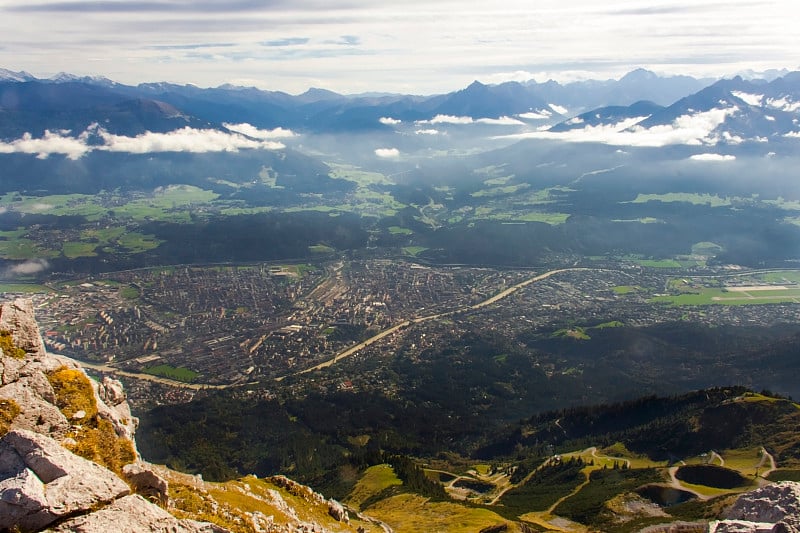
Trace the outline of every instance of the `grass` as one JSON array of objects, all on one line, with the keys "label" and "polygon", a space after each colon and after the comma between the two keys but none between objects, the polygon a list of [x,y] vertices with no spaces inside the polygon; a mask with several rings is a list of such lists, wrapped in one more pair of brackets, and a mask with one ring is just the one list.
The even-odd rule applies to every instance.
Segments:
[{"label": "grass", "polygon": [[604,329],[624,327],[624,323],[623,323],[619,321],[609,321],[611,322],[607,322],[599,324],[588,329]]},{"label": "grass", "polygon": [[360,510],[362,504],[370,498],[393,486],[397,486],[402,485],[402,481],[397,477],[392,467],[387,464],[372,466],[366,470],[353,489],[345,502]]},{"label": "grass", "polygon": [[335,249],[329,246],[322,244],[313,245],[308,247],[309,251],[316,254],[327,254],[335,252]]},{"label": "grass", "polygon": [[624,295],[634,293],[641,289],[635,286],[617,286],[612,288],[612,291],[616,294],[620,295]]},{"label": "grass", "polygon": [[413,230],[407,228],[396,226],[392,226],[388,228],[389,233],[393,235],[411,235],[414,233]]},{"label": "grass", "polygon": [[144,369],[144,373],[188,383],[193,381],[201,374],[184,367],[173,367],[166,364],[160,365]]},{"label": "grass", "polygon": [[573,328],[567,329],[562,329],[558,330],[552,334],[552,337],[556,338],[560,337],[564,338],[568,337],[577,340],[590,340],[591,338],[586,332],[585,328],[581,327],[577,327]]},{"label": "grass", "polygon": [[62,252],[65,257],[69,259],[73,259],[81,257],[93,257],[98,255],[95,251],[99,244],[76,241],[72,241],[70,242],[64,242],[62,246]]},{"label": "grass", "polygon": [[126,286],[119,289],[119,294],[123,299],[132,300],[139,298],[139,290],[132,286]]},{"label": "grass", "polygon": [[21,410],[18,404],[12,399],[0,399],[0,437],[4,436],[9,431],[14,420]]},{"label": "grass", "polygon": [[52,290],[44,285],[21,283],[0,283],[0,293],[38,294],[52,292]]},{"label": "grass", "polygon": [[422,531],[445,531],[455,533],[473,533],[489,527],[502,525],[508,523],[500,515],[488,509],[474,508],[448,502],[432,502],[421,496],[410,494],[398,494],[377,503],[369,508],[369,515],[387,523],[396,533],[416,533]]},{"label": "grass", "polygon": [[786,283],[795,284],[800,284],[800,271],[797,270],[793,271],[788,271],[768,273],[758,276],[758,278],[768,283],[778,283],[782,284]]},{"label": "grass", "polygon": [[652,201],[657,201],[665,203],[682,202],[697,205],[706,205],[712,207],[720,207],[733,205],[730,198],[723,198],[717,195],[689,193],[668,193],[666,194],[638,194],[637,198],[630,203],[646,203]]},{"label": "grass", "polygon": [[117,436],[110,421],[99,418],[93,387],[88,377],[79,370],[61,367],[46,375],[56,395],[56,405],[71,424],[69,436],[74,442],[67,446],[70,451],[119,473],[124,465],[133,462],[137,457],[131,441]]},{"label": "grass", "polygon": [[423,252],[430,248],[419,246],[409,246],[407,247],[403,247],[402,250],[404,254],[416,257]]},{"label": "grass", "polygon": [[742,292],[732,292],[718,288],[701,288],[697,292],[672,295],[656,296],[650,299],[650,303],[663,303],[675,306],[729,305],[758,305],[780,303],[800,303],[800,289],[793,289],[769,291],[755,291],[751,294]]}]

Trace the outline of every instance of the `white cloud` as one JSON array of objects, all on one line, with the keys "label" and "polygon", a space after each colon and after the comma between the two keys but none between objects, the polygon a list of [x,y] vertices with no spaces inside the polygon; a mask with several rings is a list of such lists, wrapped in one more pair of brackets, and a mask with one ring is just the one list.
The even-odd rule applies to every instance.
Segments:
[{"label": "white cloud", "polygon": [[398,125],[402,123],[402,120],[389,117],[381,117],[379,120],[380,123],[386,125]]},{"label": "white cloud", "polygon": [[[293,132],[280,128],[273,130],[260,130],[248,124],[230,125],[255,138],[249,138],[240,133],[232,133],[209,129],[195,129],[188,127],[165,133],[146,132],[135,137],[111,134],[94,124],[75,138],[46,130],[41,138],[34,138],[27,132],[22,138],[7,142],[0,141],[0,153],[10,154],[14,153],[35,154],[40,160],[55,154],[63,155],[75,161],[91,151],[123,152],[137,154],[165,152],[186,152],[195,153],[218,152],[235,152],[241,149],[255,149],[278,150],[285,148],[285,144],[267,139],[294,136]],[[90,134],[96,134],[104,142],[100,145],[88,143]]]},{"label": "white cloud", "polygon": [[49,262],[45,259],[33,259],[12,266],[6,269],[5,268],[4,276],[12,277],[36,274],[44,271],[50,268]]},{"label": "white cloud", "polygon": [[63,155],[75,161],[92,149],[86,145],[86,135],[84,134],[76,138],[45,130],[43,137],[37,139],[32,137],[30,133],[25,133],[22,138],[9,142],[4,142],[0,141],[0,153],[10,154],[13,153],[36,154],[37,158],[41,159],[45,159],[53,154],[59,154]]},{"label": "white cloud", "polygon": [[375,155],[381,158],[386,158],[388,159],[397,158],[401,155],[397,148],[380,148],[374,150]]},{"label": "white cloud", "polygon": [[433,125],[438,124],[442,124],[465,125],[474,123],[474,119],[466,116],[456,116],[440,114],[429,120],[416,121],[415,123],[420,125],[423,124],[429,124]]},{"label": "white cloud", "polygon": [[498,118],[482,118],[475,121],[478,123],[490,125],[507,125],[511,126],[520,125],[525,125],[525,123],[519,120],[507,116],[503,116]]},{"label": "white cloud", "polygon": [[286,147],[282,143],[271,141],[262,141],[249,139],[241,135],[228,133],[217,130],[206,129],[200,130],[187,127],[165,133],[146,132],[135,137],[122,136],[111,134],[102,130],[98,132],[106,144],[97,149],[114,152],[124,152],[138,154],[166,152],[183,152],[196,153],[219,152],[236,152],[242,149],[260,149],[277,150]]},{"label": "white cloud", "polygon": [[788,97],[783,97],[779,99],[768,99],[766,104],[770,107],[788,112],[795,112],[800,110],[800,101],[796,102],[792,102]]},{"label": "white cloud", "polygon": [[567,114],[568,113],[568,109],[562,106],[555,104],[550,103],[549,106],[552,109],[557,113],[563,115]]},{"label": "white cloud", "polygon": [[517,115],[521,118],[531,120],[544,120],[552,117],[552,113],[548,110],[543,110],[539,111],[533,111]]},{"label": "white cloud", "polygon": [[784,137],[787,137],[800,138],[800,131],[796,131],[794,132],[790,132],[785,134]]},{"label": "white cloud", "polygon": [[725,155],[713,153],[704,153],[692,155],[689,159],[697,161],[720,162],[734,161],[737,158],[733,155]]},{"label": "white cloud", "polygon": [[260,129],[247,123],[235,124],[223,123],[223,125],[230,130],[246,135],[253,138],[262,140],[273,139],[288,138],[295,137],[297,134],[291,130],[279,127],[271,130],[266,130]]},{"label": "white cloud", "polygon": [[440,124],[463,125],[478,124],[495,125],[526,125],[523,122],[512,117],[504,116],[497,118],[481,118],[476,120],[468,116],[457,116],[440,114],[429,120],[424,120],[416,121],[415,124],[420,125],[435,125]]},{"label": "white cloud", "polygon": [[[636,117],[624,120],[616,124],[592,126],[561,132],[539,131],[507,136],[505,138],[532,138],[561,140],[569,142],[593,142],[621,146],[657,147],[669,145],[714,145],[724,138],[713,132],[730,115],[739,110],[734,107],[684,115],[676,118],[671,124],[654,126],[649,128],[636,125],[647,117]],[[731,136],[729,142],[735,142],[735,138]]]},{"label": "white cloud", "polygon": [[741,99],[746,103],[752,106],[760,106],[763,99],[765,95],[756,95],[743,92],[739,91],[732,91],[731,93],[736,97]]},{"label": "white cloud", "polygon": [[415,131],[415,134],[420,135],[438,135],[442,133],[438,130],[434,129],[421,129]]}]

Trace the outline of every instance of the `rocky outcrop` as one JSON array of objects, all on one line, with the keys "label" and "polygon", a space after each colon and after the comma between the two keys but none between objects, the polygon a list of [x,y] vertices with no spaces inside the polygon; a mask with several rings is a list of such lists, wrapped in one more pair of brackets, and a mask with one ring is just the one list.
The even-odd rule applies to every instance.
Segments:
[{"label": "rocky outcrop", "polygon": [[766,486],[740,496],[726,514],[726,520],[711,523],[709,527],[709,533],[760,533],[764,532],[779,533],[800,533],[800,483],[794,482],[781,482]]},{"label": "rocky outcrop", "polygon": [[[15,353],[0,355],[0,531],[8,530],[101,533],[117,532],[222,533],[229,530],[209,523],[191,520],[201,515],[236,530],[275,533],[363,531],[364,522],[354,513],[352,520],[345,506],[281,475],[253,488],[246,483],[206,484],[201,477],[182,474],[141,461],[134,449],[137,421],[131,414],[121,382],[105,377],[99,383],[89,378],[75,360],[45,352],[29,300],[20,300],[0,305],[0,331],[11,332]],[[74,450],[93,460],[84,459],[69,450]]]},{"label": "rocky outcrop", "polygon": [[136,533],[222,533],[227,530],[208,523],[198,522],[190,520],[178,520],[167,512],[138,495],[131,495],[118,500],[99,511],[62,522],[48,531],[86,533],[103,532]]},{"label": "rocky outcrop", "polygon": [[47,436],[24,430],[12,430],[0,442],[0,529],[17,526],[25,530],[39,530],[62,518],[86,512],[130,494],[130,487],[110,471],[92,462],[75,455]]},{"label": "rocky outcrop", "polygon": [[[46,353],[30,301],[21,299],[0,305],[0,331],[10,332],[14,347],[24,349],[25,355],[0,353],[0,400],[12,400],[16,410],[0,441],[0,530],[39,531],[51,526],[56,531],[108,532],[112,531],[217,532],[226,530],[206,523],[178,519],[139,495],[130,495],[132,488],[166,507],[168,500],[168,484],[144,463],[136,463],[123,469],[127,482],[107,468],[77,455],[64,446],[77,446],[79,436],[92,417],[110,423],[114,437],[125,441],[135,450],[134,433],[138,422],[131,414],[122,385],[119,381],[105,377],[100,383],[88,378],[79,364],[71,359]],[[79,409],[67,417],[58,405],[58,394],[50,380],[65,368],[87,386],[86,409]]]}]

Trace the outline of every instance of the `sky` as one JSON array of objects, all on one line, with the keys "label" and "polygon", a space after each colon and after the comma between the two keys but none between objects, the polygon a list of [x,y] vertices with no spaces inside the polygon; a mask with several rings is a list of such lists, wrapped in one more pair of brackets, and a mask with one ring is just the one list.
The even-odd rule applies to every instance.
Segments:
[{"label": "sky", "polygon": [[62,71],[80,75],[100,75],[125,84],[162,81],[208,87],[229,83],[298,94],[313,86],[348,94],[376,91],[431,95],[461,89],[476,79],[486,83],[554,79],[558,81],[617,78],[640,66],[662,74],[686,74],[698,77],[725,77],[745,70],[800,69],[800,3],[795,0],[665,0],[661,1],[533,0],[405,0],[398,2],[367,0],[0,0],[0,67],[45,78]]}]

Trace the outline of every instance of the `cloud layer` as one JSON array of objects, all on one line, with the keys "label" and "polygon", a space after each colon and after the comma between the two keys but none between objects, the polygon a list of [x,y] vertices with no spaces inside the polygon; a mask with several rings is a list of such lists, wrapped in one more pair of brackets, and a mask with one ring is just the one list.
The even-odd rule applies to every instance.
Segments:
[{"label": "cloud layer", "polygon": [[476,78],[490,82],[535,78],[539,80],[619,76],[639,65],[656,71],[708,76],[726,75],[745,69],[796,68],[800,37],[796,29],[797,0],[772,0],[765,2],[702,0],[663,0],[656,9],[641,6],[642,1],[605,4],[591,0],[555,1],[508,0],[499,5],[476,0],[408,0],[402,3],[350,0],[345,2],[222,0],[150,0],[10,0],[0,3],[0,33],[3,37],[0,64],[13,70],[27,70],[41,76],[64,70],[81,75],[101,74],[124,83],[165,80],[211,87],[237,80],[252,80],[258,87],[299,93],[314,85],[342,92],[387,91],[429,95],[461,88]]},{"label": "cloud layer", "polygon": [[[245,149],[278,150],[285,148],[285,144],[269,139],[282,138],[294,136],[293,132],[280,128],[273,130],[260,130],[248,124],[226,125],[234,133],[211,129],[196,129],[188,127],[165,133],[146,132],[135,137],[116,135],[94,125],[77,136],[70,136],[68,132],[52,132],[47,129],[41,138],[34,138],[27,132],[22,138],[6,142],[0,141],[0,154],[10,154],[15,153],[32,154],[41,160],[57,153],[75,161],[91,151],[122,152],[136,154],[171,152],[205,153],[212,152],[235,152]],[[88,143],[92,136],[101,140],[103,144]]]},{"label": "cloud layer", "polygon": [[510,138],[530,138],[560,140],[571,142],[590,142],[621,146],[658,147],[670,145],[714,145],[723,140],[727,142],[739,142],[739,138],[717,134],[715,130],[724,122],[727,117],[737,112],[737,107],[721,109],[717,108],[708,111],[679,116],[670,124],[646,128],[637,124],[648,117],[635,117],[610,125],[589,126],[560,132],[538,131],[503,137]]}]

